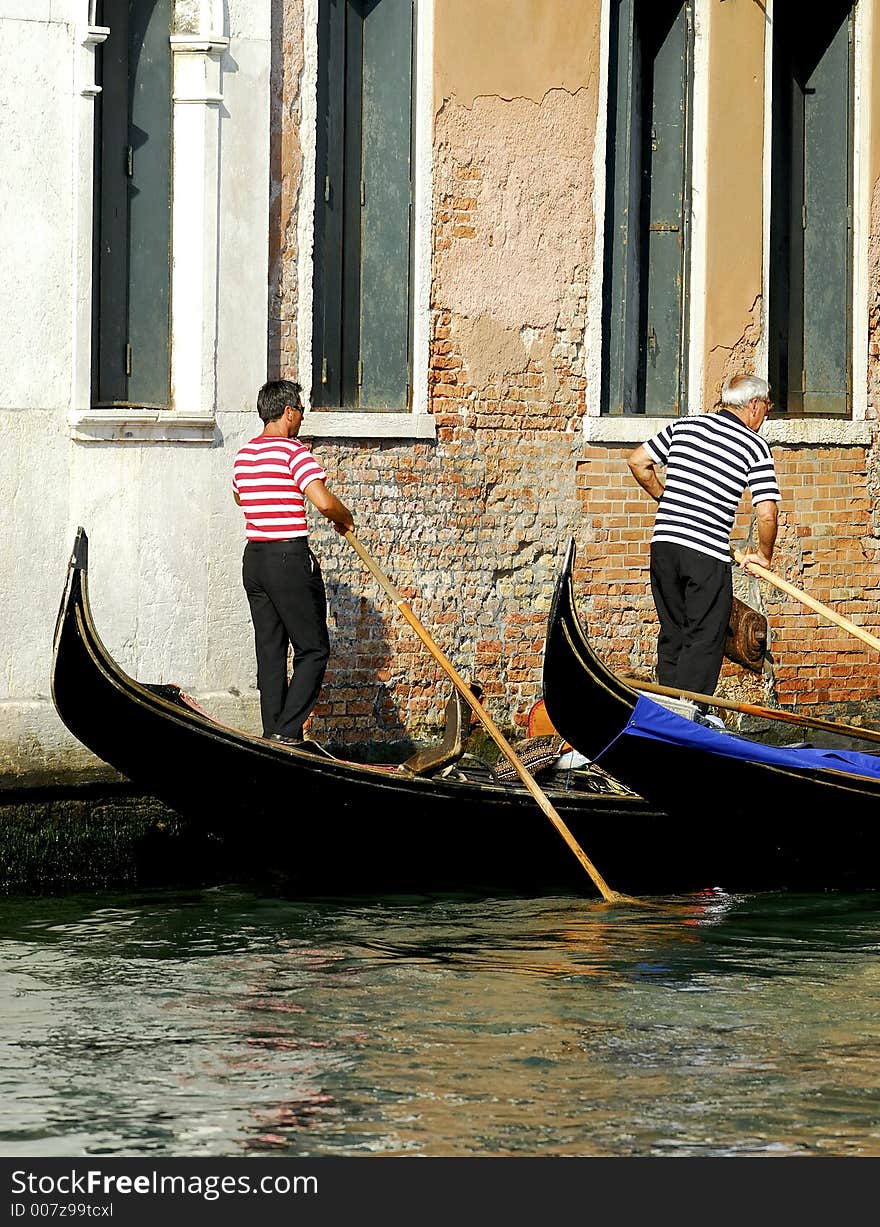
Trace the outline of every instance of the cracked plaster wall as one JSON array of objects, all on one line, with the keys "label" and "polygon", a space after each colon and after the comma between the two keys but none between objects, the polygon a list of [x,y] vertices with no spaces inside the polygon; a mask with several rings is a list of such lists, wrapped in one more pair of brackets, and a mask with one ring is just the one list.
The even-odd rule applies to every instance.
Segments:
[{"label": "cracked plaster wall", "polygon": [[477,464],[481,477],[478,500],[453,511],[462,520],[466,539],[476,534],[484,561],[466,560],[475,573],[473,659],[489,699],[502,694],[505,720],[538,698],[543,629],[557,566],[557,544],[580,520],[574,472],[579,445],[576,424],[584,409],[584,339],[587,328],[587,281],[595,237],[593,162],[599,83],[599,4],[495,3],[477,6],[455,1],[436,9],[435,42],[434,222],[432,293],[431,404],[438,421],[438,463],[445,469]]},{"label": "cracked plaster wall", "polygon": [[598,105],[600,4],[565,3],[552,6],[533,0],[473,5],[463,0],[452,0],[437,10],[435,30],[435,222],[432,306],[450,330],[444,348],[454,350],[464,369],[458,383],[499,402],[530,373],[540,378],[529,399],[549,405],[568,402],[574,412],[582,412],[586,282],[594,241],[592,160]]},{"label": "cracked plaster wall", "polygon": [[450,312],[452,332],[471,383],[478,391],[536,366],[544,374],[543,400],[556,401],[561,383],[553,363],[582,375],[586,293],[584,272],[592,251],[594,224],[592,208],[592,151],[596,99],[584,89],[575,94],[553,89],[539,104],[527,99],[476,98],[471,110],[453,99],[445,103],[436,120],[436,211],[433,304]]}]

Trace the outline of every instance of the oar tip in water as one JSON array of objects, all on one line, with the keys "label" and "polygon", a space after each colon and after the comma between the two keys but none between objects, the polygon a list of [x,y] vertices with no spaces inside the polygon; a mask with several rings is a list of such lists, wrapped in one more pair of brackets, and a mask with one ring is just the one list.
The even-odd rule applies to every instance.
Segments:
[{"label": "oar tip in water", "polygon": [[450,677],[458,690],[464,697],[480,721],[513,766],[518,776],[588,873],[605,901],[619,903],[635,903],[635,900],[611,890],[590,861],[542,790],[476,696],[424,627],[395,587],[380,569],[364,546],[360,543],[351,529],[344,534],[358,555],[386,592],[392,597],[401,613],[425,645],[432,656]]},{"label": "oar tip in water", "polygon": [[608,903],[629,905],[648,906],[647,900],[642,899],[624,894],[613,890],[609,890],[607,895],[603,896],[603,901]]}]

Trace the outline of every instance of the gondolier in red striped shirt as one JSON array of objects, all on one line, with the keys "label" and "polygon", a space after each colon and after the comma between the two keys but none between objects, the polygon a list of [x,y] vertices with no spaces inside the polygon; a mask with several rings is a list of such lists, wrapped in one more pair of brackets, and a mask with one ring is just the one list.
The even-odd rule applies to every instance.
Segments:
[{"label": "gondolier in red striped shirt", "polygon": [[[777,532],[777,506],[781,498],[770,447],[758,433],[771,409],[769,384],[762,378],[748,373],[733,376],[722,389],[722,408],[715,413],[678,417],[630,454],[627,464],[636,480],[658,504],[651,543],[651,587],[659,622],[657,679],[663,685],[706,694],[714,694],[723,661],[724,643],[732,605],[730,538],[741,496],[749,488],[757,522],[757,550],[746,553],[741,564],[747,572],[753,563],[769,568]],[[666,467],[665,482],[661,481],[657,470]]]},{"label": "gondolier in red striped shirt", "polygon": [[[352,513],[326,486],[326,473],[307,447],[297,439],[304,416],[300,384],[285,380],[268,381],[258,392],[257,409],[265,429],[238,450],[234,461],[232,483],[234,499],[244,510],[247,541],[243,558],[243,580],[254,628],[263,735],[282,743],[303,745],[303,726],[318,699],[329,656],[325,587],[319,563],[309,545],[305,498],[342,534],[354,527]],[[293,676],[288,680],[287,661],[289,644],[293,646]]]}]

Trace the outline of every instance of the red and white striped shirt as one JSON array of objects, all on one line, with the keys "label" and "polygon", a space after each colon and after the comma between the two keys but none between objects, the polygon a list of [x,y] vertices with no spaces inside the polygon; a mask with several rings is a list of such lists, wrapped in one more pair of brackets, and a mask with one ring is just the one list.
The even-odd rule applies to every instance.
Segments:
[{"label": "red and white striped shirt", "polygon": [[234,460],[232,485],[235,493],[239,496],[244,513],[247,540],[268,541],[307,536],[308,529],[303,492],[312,480],[326,480],[325,472],[305,445],[292,438],[258,436],[240,448]]}]

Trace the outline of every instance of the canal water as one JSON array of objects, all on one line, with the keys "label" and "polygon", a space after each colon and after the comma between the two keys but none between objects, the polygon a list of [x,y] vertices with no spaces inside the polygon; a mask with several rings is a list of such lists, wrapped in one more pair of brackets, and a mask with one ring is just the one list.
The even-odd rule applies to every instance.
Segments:
[{"label": "canal water", "polygon": [[880,1156],[880,897],[876,895],[701,895],[654,901],[647,907],[610,907],[583,897],[504,898],[436,897],[296,901],[228,886],[185,892],[0,900],[0,1154],[7,1156],[732,1156]]}]

